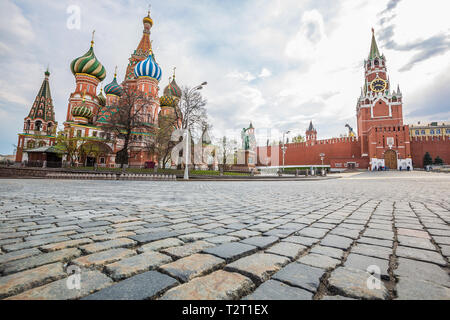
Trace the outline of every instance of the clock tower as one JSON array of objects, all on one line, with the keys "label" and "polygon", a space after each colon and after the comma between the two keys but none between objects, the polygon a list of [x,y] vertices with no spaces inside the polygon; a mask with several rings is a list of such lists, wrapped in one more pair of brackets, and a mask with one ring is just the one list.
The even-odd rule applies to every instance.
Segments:
[{"label": "clock tower", "polygon": [[402,94],[398,85],[397,90],[392,90],[387,72],[385,55],[380,54],[375,37],[373,28],[372,31],[372,40],[368,59],[364,61],[365,82],[358,99],[356,109],[357,117],[358,137],[361,142],[361,155],[363,158],[368,157],[371,168],[388,167],[391,169],[395,169],[408,167],[412,168],[409,141],[409,131],[408,126],[403,126],[402,99]]}]

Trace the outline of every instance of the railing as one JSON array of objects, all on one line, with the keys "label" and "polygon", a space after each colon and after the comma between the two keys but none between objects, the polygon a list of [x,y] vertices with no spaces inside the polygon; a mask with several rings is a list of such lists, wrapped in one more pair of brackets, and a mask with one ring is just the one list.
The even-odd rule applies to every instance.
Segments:
[{"label": "railing", "polygon": [[63,179],[86,180],[123,180],[146,181],[151,181],[155,180],[162,181],[176,181],[176,175],[156,174],[135,174],[121,173],[117,174],[113,173],[104,174],[98,173],[73,173],[53,172],[49,172],[46,176],[47,178],[56,179]]}]

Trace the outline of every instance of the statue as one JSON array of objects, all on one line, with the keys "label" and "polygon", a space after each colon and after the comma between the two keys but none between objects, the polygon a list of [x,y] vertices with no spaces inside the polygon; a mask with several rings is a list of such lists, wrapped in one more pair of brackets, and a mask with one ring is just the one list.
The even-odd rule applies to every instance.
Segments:
[{"label": "statue", "polygon": [[256,141],[253,130],[254,129],[251,123],[250,122],[250,126],[247,128],[243,128],[241,132],[242,145],[242,149],[244,150],[248,150],[253,149],[256,147]]}]

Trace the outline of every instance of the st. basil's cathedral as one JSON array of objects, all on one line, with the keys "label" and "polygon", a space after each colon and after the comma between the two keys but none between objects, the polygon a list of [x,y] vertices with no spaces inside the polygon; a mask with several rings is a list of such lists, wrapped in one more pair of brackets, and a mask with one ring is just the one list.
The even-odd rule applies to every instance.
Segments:
[{"label": "st. basil's cathedral", "polygon": [[[155,134],[158,129],[158,121],[160,116],[173,116],[180,102],[181,96],[181,89],[176,82],[175,71],[167,86],[164,90],[164,95],[159,99],[159,85],[162,75],[161,67],[157,63],[150,38],[153,21],[149,13],[143,20],[144,29],[140,43],[129,59],[124,81],[119,85],[117,78],[117,67],[112,82],[108,84],[97,95],[99,85],[106,77],[106,70],[94,53],[94,32],[89,50],[83,55],[73,60],[69,66],[75,78],[75,89],[70,95],[64,127],[65,135],[70,138],[76,137],[83,141],[86,147],[90,142],[100,146],[100,154],[95,158],[78,159],[79,164],[93,165],[94,162],[101,166],[108,167],[116,167],[115,154],[123,148],[123,141],[111,138],[111,133],[104,129],[116,108],[125,88],[144,93],[150,102],[143,108],[139,109],[140,128],[132,133],[129,160],[129,167],[140,167],[149,162],[157,163],[156,156],[148,152],[148,142]],[[21,162],[29,159],[24,154],[24,150],[35,150],[41,148],[42,150],[56,143],[56,131],[57,127],[52,100],[50,93],[49,78],[50,74],[47,69],[45,73],[45,78],[30,112],[24,121],[24,132],[19,134],[16,156],[16,162]]]}]

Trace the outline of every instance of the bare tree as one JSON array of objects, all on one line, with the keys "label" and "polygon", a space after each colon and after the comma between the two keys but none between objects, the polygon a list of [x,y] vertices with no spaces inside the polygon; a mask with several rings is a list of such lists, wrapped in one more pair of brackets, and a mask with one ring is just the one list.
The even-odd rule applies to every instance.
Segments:
[{"label": "bare tree", "polygon": [[208,121],[207,112],[205,107],[207,103],[207,100],[203,98],[199,91],[189,87],[182,87],[182,95],[180,103],[180,107],[176,109],[176,115],[177,119],[181,120],[181,128],[184,129],[189,128],[191,132],[201,130]]},{"label": "bare tree", "polygon": [[167,164],[171,161],[171,152],[173,148],[178,142],[172,140],[172,132],[177,129],[177,125],[178,123],[174,115],[159,115],[158,121],[159,127],[154,139],[148,140],[146,142],[146,149],[152,153],[156,154],[158,158],[158,162],[161,164],[163,169],[165,169]]},{"label": "bare tree", "polygon": [[152,98],[146,94],[126,86],[124,86],[122,94],[117,104],[112,106],[113,111],[109,121],[103,127],[105,131],[112,133],[115,138],[121,140],[123,146],[121,150],[116,153],[116,162],[120,162],[122,169],[126,163],[128,164],[130,148],[132,144],[132,132],[142,128],[146,129],[150,129],[149,123],[154,123],[154,111],[152,108]]}]

